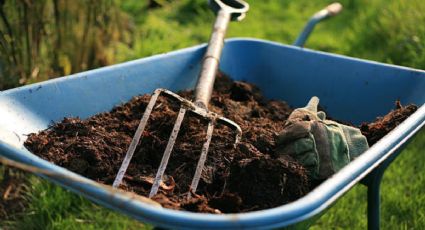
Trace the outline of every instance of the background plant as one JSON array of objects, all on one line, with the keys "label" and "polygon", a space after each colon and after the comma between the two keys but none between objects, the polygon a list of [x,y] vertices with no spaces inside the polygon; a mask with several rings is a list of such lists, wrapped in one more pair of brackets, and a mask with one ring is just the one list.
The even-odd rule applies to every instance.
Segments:
[{"label": "background plant", "polygon": [[116,3],[111,0],[100,1],[94,0],[77,0],[73,1],[61,0],[1,0],[0,5],[0,46],[1,50],[0,61],[1,70],[0,81],[0,89],[8,88],[43,80],[110,64],[115,62],[116,43],[125,42],[130,30],[125,14],[116,7]]}]

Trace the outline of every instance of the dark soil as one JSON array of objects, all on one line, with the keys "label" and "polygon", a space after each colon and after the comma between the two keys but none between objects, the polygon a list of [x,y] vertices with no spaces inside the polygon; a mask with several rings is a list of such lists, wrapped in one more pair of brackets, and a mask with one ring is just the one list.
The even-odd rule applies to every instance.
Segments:
[{"label": "dark soil", "polygon": [[[160,191],[153,199],[167,208],[182,209],[190,211],[216,213],[232,213],[263,209],[279,206],[302,197],[311,189],[311,183],[308,179],[306,169],[290,157],[276,159],[274,153],[275,139],[292,110],[285,102],[265,99],[256,86],[242,82],[235,82],[219,73],[210,105],[211,110],[228,118],[240,125],[243,131],[242,142],[233,148],[234,133],[226,127],[218,125],[215,129],[207,160],[198,189],[191,200],[185,199],[206,134],[206,122],[194,116],[187,116],[184,121],[167,168],[165,182]],[[127,103],[116,107],[110,112],[96,115],[85,120],[77,118],[68,118],[37,134],[31,134],[25,143],[26,147],[39,156],[61,166],[105,184],[112,184],[150,97],[148,94],[134,98]],[[154,110],[124,179],[121,188],[143,195],[148,195],[155,174],[174,123],[179,108],[177,103],[161,97]],[[363,124],[362,128],[370,141],[374,142],[415,111],[409,106],[400,108],[389,119],[385,117],[379,121],[369,124]],[[192,92],[186,91],[179,94],[189,99],[192,97]],[[384,128],[373,124],[382,124]]]},{"label": "dark soil", "polygon": [[383,117],[378,117],[374,122],[370,123],[363,123],[360,127],[362,134],[366,136],[367,139],[370,146],[374,144],[392,130],[417,110],[417,105],[412,105],[402,106],[400,102],[396,100],[395,109]]}]

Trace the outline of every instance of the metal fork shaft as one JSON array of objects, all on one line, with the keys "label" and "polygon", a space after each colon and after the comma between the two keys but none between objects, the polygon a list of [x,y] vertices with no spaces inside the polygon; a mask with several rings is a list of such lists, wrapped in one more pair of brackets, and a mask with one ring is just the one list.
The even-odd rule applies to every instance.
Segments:
[{"label": "metal fork shaft", "polygon": [[181,107],[180,109],[175,123],[171,134],[169,139],[164,153],[159,167],[152,187],[149,196],[149,198],[153,197],[158,191],[160,185],[162,181],[163,176],[169,160],[173,147],[179,133],[181,124],[184,118],[186,112],[185,108]]},{"label": "metal fork shaft", "polygon": [[195,104],[206,109],[207,109],[212,94],[215,78],[219,64],[221,55],[222,49],[224,45],[224,40],[227,28],[232,14],[228,11],[223,9],[218,12],[209,43],[208,44],[207,50],[203,59],[202,67],[195,90],[195,99],[194,97]]}]

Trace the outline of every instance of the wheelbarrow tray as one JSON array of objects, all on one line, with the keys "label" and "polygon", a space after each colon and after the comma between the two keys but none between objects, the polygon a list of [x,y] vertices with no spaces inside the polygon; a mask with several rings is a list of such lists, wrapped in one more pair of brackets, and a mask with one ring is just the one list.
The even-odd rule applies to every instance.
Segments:
[{"label": "wheelbarrow tray", "polygon": [[385,160],[398,153],[409,139],[425,124],[425,71],[315,51],[262,40],[240,38],[242,39],[227,39],[220,67],[226,73],[234,79],[250,82],[259,86],[268,98],[285,100],[294,107],[303,106],[311,96],[318,96],[321,100],[321,104],[332,117],[358,124],[363,121],[371,121],[393,109],[395,100],[400,100],[402,104],[415,103],[421,107],[416,112],[362,155],[341,170],[305,196],[291,203],[270,209],[238,214],[215,215],[172,210],[158,207],[143,201],[98,185],[93,181],[44,160],[28,151],[23,145],[27,134],[42,130],[66,117],[76,117],[85,118],[101,112],[109,111],[115,106],[128,101],[134,96],[149,93],[160,86],[175,91],[192,88],[195,84],[206,45],[201,45],[181,50],[97,69],[1,92],[0,97],[0,154],[13,160],[41,168],[54,174],[44,177],[96,202],[145,222],[164,227],[177,228],[231,229],[238,228],[267,228],[289,226],[304,226],[322,213],[341,196]]}]

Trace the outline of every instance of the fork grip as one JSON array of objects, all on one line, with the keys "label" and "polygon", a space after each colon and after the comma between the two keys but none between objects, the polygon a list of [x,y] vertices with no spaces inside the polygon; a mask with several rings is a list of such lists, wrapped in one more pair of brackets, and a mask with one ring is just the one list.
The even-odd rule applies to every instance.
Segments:
[{"label": "fork grip", "polygon": [[208,45],[207,50],[204,56],[200,74],[197,84],[195,88],[195,104],[204,108],[207,109],[212,94],[215,78],[219,64],[222,51],[224,44],[224,39],[231,15],[228,11],[224,10],[220,10],[217,15],[217,17],[213,27],[213,31],[210,38]]}]

